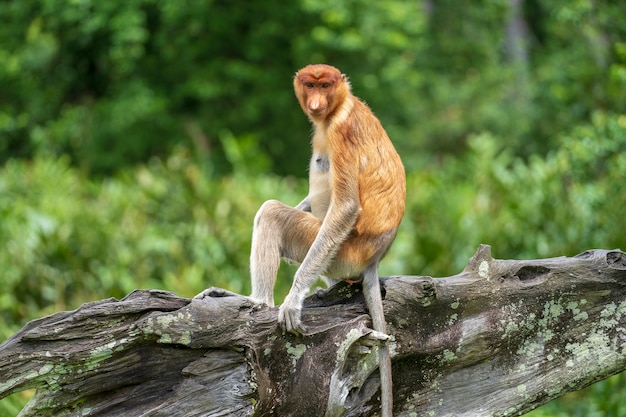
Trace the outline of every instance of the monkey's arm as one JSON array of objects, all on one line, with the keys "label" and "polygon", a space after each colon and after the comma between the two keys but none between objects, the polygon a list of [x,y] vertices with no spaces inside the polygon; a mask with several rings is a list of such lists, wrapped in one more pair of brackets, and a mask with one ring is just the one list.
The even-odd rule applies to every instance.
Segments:
[{"label": "monkey's arm", "polygon": [[347,238],[355,223],[360,209],[358,201],[345,202],[342,207],[331,207],[314,242],[302,263],[296,272],[291,289],[280,307],[278,320],[287,331],[302,333],[304,329],[301,322],[302,303],[316,279],[323,274],[337,252],[342,242]]},{"label": "monkey's arm", "polygon": [[295,207],[296,209],[301,210],[307,212],[311,212],[311,205],[310,201],[309,196],[307,196]]},{"label": "monkey's arm", "polygon": [[335,166],[333,172],[334,183],[330,206],[317,235],[305,258],[296,272],[291,289],[280,308],[278,320],[288,331],[302,332],[301,314],[302,304],[312,285],[318,277],[324,273],[338,251],[340,246],[345,240],[353,229],[361,209],[358,190],[358,172],[353,172],[345,167]]}]

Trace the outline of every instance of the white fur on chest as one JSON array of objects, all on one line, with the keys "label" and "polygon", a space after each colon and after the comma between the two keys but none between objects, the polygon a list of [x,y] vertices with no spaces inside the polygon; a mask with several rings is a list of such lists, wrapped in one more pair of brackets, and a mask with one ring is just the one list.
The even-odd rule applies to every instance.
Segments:
[{"label": "white fur on chest", "polygon": [[309,200],[311,204],[311,211],[313,215],[323,220],[329,208],[332,195],[331,160],[329,153],[328,134],[338,135],[335,131],[337,127],[342,125],[349,116],[354,106],[354,102],[351,97],[348,97],[330,121],[329,125],[325,126],[323,124],[317,125],[317,123],[313,139],[313,154],[310,162],[309,171]]},{"label": "white fur on chest", "polygon": [[314,153],[310,161],[309,176],[309,197],[311,205],[311,211],[313,215],[321,219],[325,217],[330,204],[331,194],[330,162],[327,154]]}]

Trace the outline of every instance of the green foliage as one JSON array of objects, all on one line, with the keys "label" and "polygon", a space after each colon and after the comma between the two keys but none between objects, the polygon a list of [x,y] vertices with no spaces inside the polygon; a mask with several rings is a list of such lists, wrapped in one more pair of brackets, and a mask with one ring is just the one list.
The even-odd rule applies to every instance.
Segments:
[{"label": "green foliage", "polygon": [[[302,165],[307,159],[308,122],[296,104],[291,87],[292,74],[307,63],[324,61],[338,66],[350,76],[356,94],[371,105],[398,146],[410,170],[421,167],[434,156],[463,153],[471,136],[488,132],[498,137],[518,155],[545,154],[556,146],[556,137],[598,110],[622,113],[626,107],[626,87],[625,6],[611,3],[570,1],[551,4],[529,0],[517,16],[509,3],[490,0],[475,2],[408,2],[401,0],[285,1],[273,0],[242,5],[224,0],[167,2],[155,0],[109,1],[23,0],[0,3],[0,91],[0,160],[39,155],[69,155],[72,164],[93,175],[111,174],[154,156],[165,157],[177,145],[196,149],[217,176],[232,172],[234,162],[228,158],[229,131],[240,146],[272,163],[272,173],[302,175]],[[271,168],[266,162],[248,168],[263,173]],[[514,22],[521,22],[516,32]]]},{"label": "green foliage", "polygon": [[590,386],[582,390],[566,394],[562,397],[553,401],[531,412],[526,414],[526,417],[620,417],[626,414],[626,405],[622,393],[623,387],[626,382],[626,374],[622,373]]},{"label": "green foliage", "polygon": [[[0,68],[0,84],[3,94],[0,104],[0,161],[15,156],[32,156],[36,154],[70,155],[72,163],[96,174],[111,173],[155,155],[164,156],[176,145],[195,146],[213,166],[216,174],[229,173],[231,166],[223,150],[222,131],[229,128],[240,138],[260,136],[265,147],[289,164],[293,155],[300,155],[305,161],[306,147],[299,151],[286,147],[282,140],[300,138],[287,132],[298,129],[304,139],[308,128],[291,92],[290,79],[297,66],[287,52],[290,35],[306,28],[305,16],[298,13],[298,2],[284,4],[276,0],[256,3],[245,7],[226,1],[173,3],[148,0],[102,2],[53,0],[0,3],[0,16],[5,17],[0,34],[0,59],[9,64]],[[256,25],[250,18],[266,22]]]}]

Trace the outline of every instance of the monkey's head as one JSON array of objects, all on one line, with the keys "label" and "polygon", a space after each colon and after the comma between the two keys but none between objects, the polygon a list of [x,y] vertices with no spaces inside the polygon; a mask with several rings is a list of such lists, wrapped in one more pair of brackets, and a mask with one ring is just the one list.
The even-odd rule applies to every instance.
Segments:
[{"label": "monkey's head", "polygon": [[318,64],[307,66],[297,72],[294,79],[294,87],[296,95],[304,112],[312,121],[317,122],[323,121],[336,110],[339,105],[343,102],[350,92],[350,85],[345,75],[340,72],[337,68],[323,64]]}]

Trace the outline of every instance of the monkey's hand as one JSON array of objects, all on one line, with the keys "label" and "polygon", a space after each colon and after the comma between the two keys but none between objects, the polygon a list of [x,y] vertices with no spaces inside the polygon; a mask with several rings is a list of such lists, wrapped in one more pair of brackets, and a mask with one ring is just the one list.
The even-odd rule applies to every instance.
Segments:
[{"label": "monkey's hand", "polygon": [[302,301],[299,300],[290,293],[285,299],[279,309],[278,320],[280,326],[287,331],[297,334],[303,334],[306,330],[301,321]]}]

